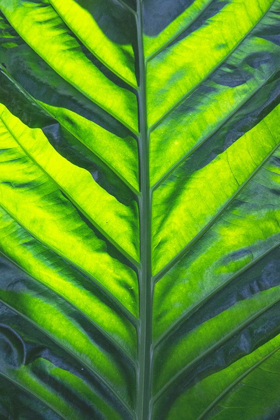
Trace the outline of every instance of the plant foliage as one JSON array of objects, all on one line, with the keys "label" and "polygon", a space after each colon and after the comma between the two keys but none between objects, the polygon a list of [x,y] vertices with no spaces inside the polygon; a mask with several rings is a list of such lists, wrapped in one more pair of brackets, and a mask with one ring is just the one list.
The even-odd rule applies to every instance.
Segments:
[{"label": "plant foliage", "polygon": [[280,0],[0,0],[0,315],[0,417],[25,420],[93,420],[163,420],[273,420],[280,417],[280,149]]}]

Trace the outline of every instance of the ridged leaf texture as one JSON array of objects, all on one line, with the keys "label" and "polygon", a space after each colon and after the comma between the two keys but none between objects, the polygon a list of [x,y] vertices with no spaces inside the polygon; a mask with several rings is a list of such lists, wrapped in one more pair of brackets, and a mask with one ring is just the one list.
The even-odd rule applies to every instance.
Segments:
[{"label": "ridged leaf texture", "polygon": [[280,416],[280,105],[280,0],[0,0],[0,303],[0,418],[26,420],[118,420],[277,420]]}]

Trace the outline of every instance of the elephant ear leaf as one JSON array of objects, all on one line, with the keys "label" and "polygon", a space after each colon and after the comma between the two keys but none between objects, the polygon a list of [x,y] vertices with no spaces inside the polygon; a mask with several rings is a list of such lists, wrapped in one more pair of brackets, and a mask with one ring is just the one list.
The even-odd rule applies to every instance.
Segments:
[{"label": "elephant ear leaf", "polygon": [[0,412],[5,418],[50,420],[67,419],[174,420],[229,419],[260,420],[279,417],[280,327],[280,148],[280,0],[95,0],[0,0],[0,377]]}]

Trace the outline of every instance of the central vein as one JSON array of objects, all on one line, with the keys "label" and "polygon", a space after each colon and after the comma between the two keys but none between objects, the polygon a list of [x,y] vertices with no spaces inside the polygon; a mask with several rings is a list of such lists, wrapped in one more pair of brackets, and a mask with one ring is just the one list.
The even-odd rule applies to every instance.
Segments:
[{"label": "central vein", "polygon": [[139,272],[140,306],[140,319],[138,335],[138,364],[137,387],[137,406],[136,413],[137,420],[149,420],[151,413],[150,407],[151,393],[151,367],[152,345],[152,295],[151,248],[151,193],[149,179],[149,136],[147,126],[146,85],[146,67],[143,44],[142,15],[142,0],[137,0],[137,13],[136,17],[138,50],[138,64],[139,72],[138,76],[139,84],[138,100],[139,112],[139,127],[140,133],[139,148],[140,188],[139,210],[140,218],[140,248],[141,266]]}]

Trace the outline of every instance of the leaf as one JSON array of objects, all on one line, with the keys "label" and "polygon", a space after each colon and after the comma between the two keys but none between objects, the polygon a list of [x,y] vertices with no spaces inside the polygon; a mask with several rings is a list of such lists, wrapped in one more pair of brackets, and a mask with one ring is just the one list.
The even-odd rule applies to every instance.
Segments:
[{"label": "leaf", "polygon": [[279,418],[280,324],[280,127],[280,0],[136,0],[0,0],[0,324],[0,418],[56,420],[102,419],[173,420],[232,419],[253,420]]}]

